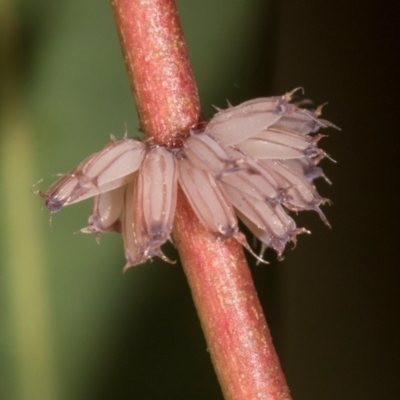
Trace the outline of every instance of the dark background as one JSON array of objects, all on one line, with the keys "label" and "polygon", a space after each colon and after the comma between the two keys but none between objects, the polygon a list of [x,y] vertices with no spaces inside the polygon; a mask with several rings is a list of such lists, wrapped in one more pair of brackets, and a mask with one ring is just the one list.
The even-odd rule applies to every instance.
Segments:
[{"label": "dark background", "polygon": [[[0,398],[8,400],[51,399],[222,399],[182,269],[158,261],[120,273],[124,262],[121,238],[116,235],[104,236],[99,247],[92,237],[72,234],[85,225],[91,205],[87,202],[69,207],[53,217],[51,229],[40,199],[28,192],[32,185],[44,177],[43,190],[55,179],[52,174],[67,171],[89,154],[102,148],[111,132],[121,139],[126,125],[130,135],[137,135],[137,123],[109,3],[66,0],[62,2],[20,0],[2,11],[3,26],[10,25],[17,35],[3,35],[2,43],[13,42],[19,69],[17,91],[3,86],[3,101],[15,96],[19,99],[11,108],[20,118],[5,118],[0,135],[2,155],[12,151],[18,170],[2,160],[1,196],[0,345]],[[323,116],[342,128],[341,132],[330,130],[320,144],[338,163],[321,162],[333,185],[317,182],[320,194],[331,199],[334,205],[323,208],[333,228],[328,230],[314,213],[299,214],[297,221],[311,230],[313,235],[300,237],[296,250],[286,249],[284,262],[277,262],[274,252],[266,252],[271,264],[251,268],[293,398],[297,400],[399,399],[399,301],[398,224],[399,84],[399,5],[371,2],[332,1],[179,0],[178,5],[206,118],[212,117],[212,105],[224,107],[228,99],[233,105],[253,97],[282,94],[298,86],[305,87],[305,97],[314,100],[316,105],[329,101]],[[7,140],[13,127],[22,118],[25,122],[22,141],[32,158],[17,153]],[[23,187],[22,195],[10,196],[9,180]],[[169,255],[177,257],[171,246]]]}]

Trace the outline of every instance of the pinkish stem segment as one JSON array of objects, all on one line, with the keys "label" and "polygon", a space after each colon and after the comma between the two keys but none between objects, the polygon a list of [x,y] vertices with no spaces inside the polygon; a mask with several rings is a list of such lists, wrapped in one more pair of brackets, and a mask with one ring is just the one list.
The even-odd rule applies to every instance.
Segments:
[{"label": "pinkish stem segment", "polygon": [[[252,280],[242,247],[233,239],[219,240],[212,235],[201,225],[181,191],[179,193],[173,236],[180,254],[206,338],[214,366],[226,400],[247,400],[251,399],[278,400],[290,400],[290,396]],[[197,127],[202,120],[198,96],[174,0],[111,0],[132,89],[135,97],[142,128],[146,136],[156,143],[175,147],[191,128]]]},{"label": "pinkish stem segment", "polygon": [[142,129],[147,137],[153,139],[155,143],[171,145],[175,140],[177,135],[188,132],[190,128],[196,127],[202,119],[197,90],[188,56],[187,50],[175,5],[173,1],[136,0],[111,0],[131,86],[134,95]]}]

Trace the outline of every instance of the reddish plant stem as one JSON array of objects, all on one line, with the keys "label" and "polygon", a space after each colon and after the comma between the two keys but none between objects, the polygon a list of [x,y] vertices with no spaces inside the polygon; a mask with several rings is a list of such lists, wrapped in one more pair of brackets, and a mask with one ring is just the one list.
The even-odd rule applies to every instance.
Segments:
[{"label": "reddish plant stem", "polygon": [[202,119],[197,90],[188,56],[187,50],[175,5],[173,1],[152,0],[111,0],[112,4],[130,83],[134,95],[142,129],[146,136],[158,144],[173,145],[179,135],[185,134],[200,123]]},{"label": "reddish plant stem", "polygon": [[[207,232],[198,220],[183,194],[180,190],[173,235],[181,257],[212,358],[226,400],[247,400],[251,399],[278,400],[289,400],[290,396],[252,280],[242,247],[234,240],[221,240]],[[146,136],[153,139],[155,143],[171,146],[179,144],[179,137],[186,135],[189,129],[198,126],[201,121],[201,114],[198,96],[174,0],[112,0],[112,4],[133,92],[135,97],[142,128]]]},{"label": "reddish plant stem", "polygon": [[235,400],[261,399],[266,400],[290,400],[290,395],[272,341],[242,248],[235,240],[219,240],[206,231],[192,211],[185,197],[181,194],[179,212],[176,217],[174,235],[175,242],[178,247],[207,342],[214,366],[226,400]]}]

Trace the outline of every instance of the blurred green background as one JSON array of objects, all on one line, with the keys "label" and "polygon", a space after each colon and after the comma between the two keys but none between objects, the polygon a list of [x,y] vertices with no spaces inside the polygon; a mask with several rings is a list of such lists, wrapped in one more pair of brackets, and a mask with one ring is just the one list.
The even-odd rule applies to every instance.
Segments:
[{"label": "blurred green background", "polygon": [[[138,122],[123,63],[109,2],[0,0],[0,104],[0,400],[222,399],[182,269],[157,261],[122,272],[124,262],[122,240],[117,234],[103,235],[100,247],[90,235],[73,234],[85,226],[91,207],[90,201],[68,207],[54,216],[50,227],[49,215],[40,198],[31,192],[39,188],[45,190],[57,177],[106,144],[111,133],[121,139],[126,128],[131,136],[137,135]],[[319,192],[333,201],[334,207],[323,207],[334,229],[328,230],[314,213],[305,213],[296,220],[312,230],[312,235],[300,237],[295,251],[287,250],[284,262],[278,262],[273,252],[268,252],[270,266],[255,266],[251,259],[254,278],[293,397],[297,400],[398,399],[399,366],[399,266],[397,250],[398,122],[399,104],[397,87],[399,56],[395,26],[399,18],[399,6],[388,7],[362,2],[333,1],[181,0],[177,2],[206,118],[213,114],[212,105],[224,107],[227,99],[233,104],[258,96],[282,94],[298,86],[305,86],[307,96],[317,104],[329,101],[323,116],[341,127],[343,132],[331,131],[320,145],[339,162],[322,161],[333,186],[318,181]],[[178,257],[171,245],[168,255]]]}]

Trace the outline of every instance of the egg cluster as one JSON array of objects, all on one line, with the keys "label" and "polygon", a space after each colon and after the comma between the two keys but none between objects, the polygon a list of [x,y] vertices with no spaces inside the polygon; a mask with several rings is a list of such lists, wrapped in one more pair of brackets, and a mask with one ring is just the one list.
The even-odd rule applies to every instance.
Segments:
[{"label": "egg cluster", "polygon": [[315,110],[303,109],[290,102],[294,91],[283,96],[255,99],[220,111],[199,131],[189,132],[179,149],[156,145],[126,137],[118,141],[113,137],[103,150],[88,157],[76,168],[65,175],[45,193],[41,193],[50,212],[55,212],[65,206],[94,196],[94,204],[88,227],[81,232],[99,234],[112,231],[121,232],[124,240],[126,268],[140,264],[155,256],[169,261],[160,248],[170,238],[176,208],[178,184],[181,187],[195,213],[206,229],[220,239],[232,237],[252,252],[244,236],[239,230],[238,217],[262,243],[262,251],[257,258],[261,259],[265,248],[272,247],[280,256],[289,241],[295,242],[297,234],[305,232],[305,228],[298,228],[287,211],[316,210],[324,222],[328,223],[319,206],[328,200],[319,196],[312,182],[316,178],[325,176],[318,164],[326,155],[317,145],[322,136],[317,133],[321,128],[334,127],[331,123],[320,118],[321,106]]}]

